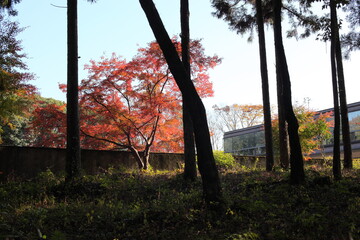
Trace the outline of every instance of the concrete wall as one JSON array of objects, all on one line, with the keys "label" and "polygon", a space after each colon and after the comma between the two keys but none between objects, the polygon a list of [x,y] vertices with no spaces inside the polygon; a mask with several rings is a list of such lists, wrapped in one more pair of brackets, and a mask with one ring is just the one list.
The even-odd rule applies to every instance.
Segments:
[{"label": "concrete wall", "polygon": [[[5,146],[0,146],[0,180],[13,176],[27,179],[30,178],[35,177],[38,173],[49,169],[56,173],[65,171],[66,149],[44,148],[23,147]],[[129,169],[137,169],[137,164],[130,152],[116,151],[82,150],[82,151],[82,167],[87,174],[95,174],[100,172],[104,169],[111,167],[119,167]],[[150,165],[156,170],[172,170],[180,168],[183,162],[183,154],[155,153],[150,154]]]}]

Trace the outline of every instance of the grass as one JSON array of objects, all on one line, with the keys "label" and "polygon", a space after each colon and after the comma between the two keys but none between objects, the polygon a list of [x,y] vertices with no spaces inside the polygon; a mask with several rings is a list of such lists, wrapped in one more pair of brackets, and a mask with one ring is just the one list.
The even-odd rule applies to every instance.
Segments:
[{"label": "grass", "polygon": [[343,181],[333,182],[329,170],[316,171],[307,169],[307,182],[300,186],[289,185],[287,181],[289,173],[280,171],[269,173],[263,171],[231,170],[227,169],[221,172],[225,203],[224,208],[220,211],[205,205],[202,198],[200,177],[195,183],[184,182],[180,172],[143,173],[144,172],[126,173],[112,170],[96,176],[87,176],[72,185],[65,185],[63,177],[56,176],[49,171],[42,173],[35,179],[28,181],[14,181],[0,184],[0,239],[47,239],[56,240],[99,239],[103,240],[148,239],[226,239],[231,240],[277,239],[332,239],[336,240],[353,238],[360,239],[360,174],[359,170],[345,172]]}]

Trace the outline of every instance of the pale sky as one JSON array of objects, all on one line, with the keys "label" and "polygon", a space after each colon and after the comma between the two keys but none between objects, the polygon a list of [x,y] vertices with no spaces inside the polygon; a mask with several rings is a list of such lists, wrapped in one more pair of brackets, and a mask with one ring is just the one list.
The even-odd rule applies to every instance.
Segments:
[{"label": "pale sky", "polygon": [[[210,55],[216,54],[223,58],[223,63],[210,72],[210,78],[214,85],[215,97],[203,101],[209,109],[214,104],[222,105],[229,104],[262,104],[261,83],[258,50],[257,35],[252,43],[247,43],[247,36],[241,36],[229,30],[227,23],[212,16],[213,9],[210,4],[210,0],[190,0],[190,32],[191,38],[201,39],[206,53]],[[87,77],[87,72],[83,70],[83,66],[91,60],[99,60],[102,55],[110,56],[113,52],[124,57],[129,60],[135,55],[139,47],[143,47],[155,39],[138,1],[134,0],[98,0],[96,4],[91,4],[84,0],[78,0],[79,56],[79,80]],[[28,56],[27,63],[30,70],[38,77],[32,83],[38,87],[42,96],[65,101],[66,97],[58,88],[58,83],[66,83],[66,40],[66,9],[55,7],[51,5],[66,6],[66,0],[37,0],[36,3],[25,0],[15,6],[19,13],[17,19],[22,27],[27,27],[25,31],[19,35],[25,52]],[[285,48],[292,84],[293,102],[303,102],[303,98],[311,98],[310,107],[317,110],[333,107],[329,44],[317,41],[313,37],[306,40],[284,39]],[[170,36],[179,35],[180,31],[180,13],[179,0],[154,0]],[[354,52],[349,62],[344,60],[345,76],[348,103],[360,101],[359,88],[360,52]],[[275,66],[272,28],[266,31],[271,104],[276,106],[276,93]]]}]

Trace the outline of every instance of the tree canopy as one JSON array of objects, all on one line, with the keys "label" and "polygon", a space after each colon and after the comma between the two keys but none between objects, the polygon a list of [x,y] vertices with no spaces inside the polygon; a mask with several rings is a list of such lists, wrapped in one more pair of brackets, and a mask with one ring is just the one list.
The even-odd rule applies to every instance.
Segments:
[{"label": "tree canopy", "polygon": [[222,107],[215,105],[213,107],[217,117],[221,123],[222,126],[226,126],[228,132],[236,129],[249,127],[264,123],[263,122],[263,109],[262,105],[245,105],[233,104]]},{"label": "tree canopy", "polygon": [[0,143],[2,142],[1,137],[2,128],[14,129],[22,124],[20,124],[23,117],[30,112],[28,104],[36,90],[34,86],[27,82],[35,77],[28,71],[27,65],[23,60],[27,57],[22,51],[21,41],[17,39],[17,36],[23,29],[19,27],[19,23],[10,21],[0,14]]},{"label": "tree canopy", "polygon": [[[139,166],[143,167],[147,162],[149,150],[160,152],[183,152],[183,144],[181,122],[181,94],[169,70],[165,60],[157,43],[152,41],[147,47],[138,49],[138,53],[130,62],[114,54],[110,57],[102,57],[100,61],[92,61],[86,66],[89,76],[81,82],[79,89],[80,93],[79,100],[81,111],[81,129],[82,135],[81,142],[83,148],[102,149],[119,149],[132,151],[138,160]],[[64,105],[47,104],[39,106],[35,111],[35,117],[33,121],[33,129],[41,128],[43,133],[37,144],[42,146],[65,147],[65,118]],[[190,49],[192,70],[192,77],[199,93],[203,97],[211,97],[213,93],[212,84],[209,80],[208,71],[222,61],[218,56],[206,56],[200,40],[193,40],[190,44]],[[173,40],[179,52],[181,52],[181,45],[175,37]],[[49,126],[42,124],[43,119],[48,119]],[[61,85],[62,90],[66,92],[66,85]],[[141,152],[146,152],[143,156]]]}]

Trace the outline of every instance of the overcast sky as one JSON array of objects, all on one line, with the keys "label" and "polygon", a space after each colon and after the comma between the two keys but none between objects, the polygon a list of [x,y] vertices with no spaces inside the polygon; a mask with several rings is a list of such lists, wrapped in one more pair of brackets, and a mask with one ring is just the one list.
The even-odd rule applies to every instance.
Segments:
[{"label": "overcast sky", "polygon": [[[216,54],[223,58],[223,63],[210,72],[211,81],[214,85],[215,97],[204,100],[206,107],[210,108],[214,104],[222,105],[229,104],[262,104],[262,99],[257,37],[251,44],[247,40],[247,36],[241,36],[229,30],[227,23],[212,16],[212,9],[209,0],[190,0],[190,34],[192,38],[201,38],[207,55]],[[80,79],[86,78],[87,74],[82,67],[91,60],[99,60],[102,55],[110,56],[113,52],[124,57],[129,60],[135,55],[139,47],[143,47],[155,39],[138,1],[134,0],[98,0],[96,4],[91,4],[84,0],[79,0],[79,22],[79,69]],[[28,58],[27,62],[31,72],[35,73],[37,77],[33,84],[39,88],[42,96],[65,100],[65,94],[58,89],[58,83],[66,83],[66,9],[52,6],[66,6],[66,0],[37,0],[36,3],[24,0],[15,7],[20,14],[16,18],[22,27],[27,27],[25,31],[19,35]],[[332,92],[329,44],[317,41],[313,37],[306,40],[285,39],[284,41],[292,85],[293,102],[302,102],[306,98],[310,99],[310,107],[317,110],[332,107]],[[359,89],[360,53],[354,52],[350,61],[344,61],[345,76],[348,103],[360,101]],[[179,35],[180,31],[179,0],[154,0],[170,36]],[[275,66],[272,29],[267,29],[267,48],[270,85],[271,104],[276,106],[276,97]]]}]

